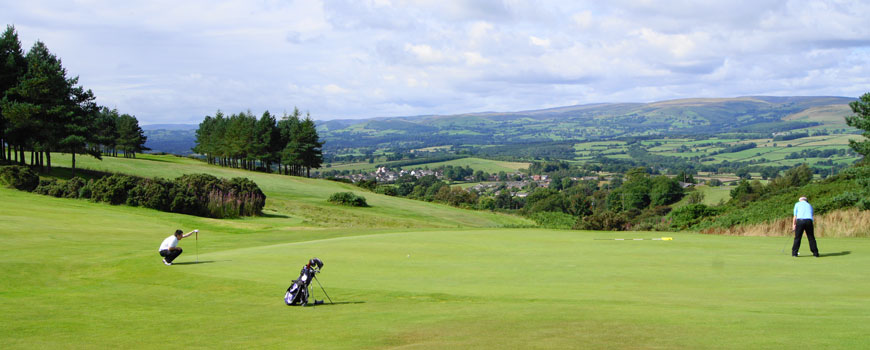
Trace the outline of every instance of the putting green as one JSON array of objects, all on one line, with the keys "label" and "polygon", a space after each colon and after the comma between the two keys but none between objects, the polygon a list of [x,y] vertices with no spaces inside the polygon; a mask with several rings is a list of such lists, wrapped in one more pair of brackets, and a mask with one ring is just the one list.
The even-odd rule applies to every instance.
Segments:
[{"label": "putting green", "polygon": [[[281,217],[234,220],[214,220],[126,207],[52,198],[0,188],[0,325],[0,344],[4,348],[148,348],[175,346],[182,348],[300,348],[319,349],[402,348],[425,349],[459,348],[712,349],[782,348],[842,349],[863,347],[870,328],[870,283],[865,275],[870,262],[870,239],[820,239],[823,258],[792,258],[782,253],[787,237],[727,237],[680,233],[555,231],[538,229],[440,229],[344,230],[271,226],[269,220],[286,223]],[[303,308],[283,306],[282,295],[307,260],[315,255],[326,263],[319,280],[337,304]],[[185,252],[172,267],[163,266],[156,251],[161,240],[177,227],[202,229],[198,240],[181,240]],[[651,238],[671,236],[674,241],[606,241],[593,238]],[[315,282],[313,294],[319,300],[323,294]]]}]

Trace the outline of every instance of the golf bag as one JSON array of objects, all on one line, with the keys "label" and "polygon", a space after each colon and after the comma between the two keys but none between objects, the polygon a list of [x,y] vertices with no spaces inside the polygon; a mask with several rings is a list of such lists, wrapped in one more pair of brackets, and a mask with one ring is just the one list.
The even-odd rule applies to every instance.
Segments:
[{"label": "golf bag", "polygon": [[[309,283],[315,278],[315,274],[320,272],[320,270],[323,266],[323,262],[319,259],[315,257],[310,260],[302,269],[298,278],[292,281],[293,282],[287,290],[284,299],[286,305],[290,306],[299,305],[304,306],[308,304],[309,293]],[[315,304],[319,303],[315,299]]]}]

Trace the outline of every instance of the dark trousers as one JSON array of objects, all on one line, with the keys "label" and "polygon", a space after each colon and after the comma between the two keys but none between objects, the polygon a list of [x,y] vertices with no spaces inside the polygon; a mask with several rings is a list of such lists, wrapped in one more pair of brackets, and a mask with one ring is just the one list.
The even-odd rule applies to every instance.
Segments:
[{"label": "dark trousers", "polygon": [[815,239],[814,234],[813,220],[809,219],[796,219],[795,234],[794,243],[792,249],[792,255],[797,256],[801,243],[802,236],[805,231],[809,242],[810,248],[814,256],[818,256],[819,254]]},{"label": "dark trousers", "polygon": [[164,257],[167,262],[172,263],[174,259],[175,259],[180,255],[182,254],[182,250],[180,247],[176,249],[178,250],[160,250],[159,253],[162,257]]}]

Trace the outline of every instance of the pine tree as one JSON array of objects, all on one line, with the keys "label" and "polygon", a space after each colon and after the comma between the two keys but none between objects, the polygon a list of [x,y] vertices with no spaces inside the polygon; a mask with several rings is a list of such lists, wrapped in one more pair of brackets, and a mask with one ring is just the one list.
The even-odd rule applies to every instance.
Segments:
[{"label": "pine tree", "polygon": [[301,159],[301,164],[306,168],[306,177],[310,177],[310,170],[313,168],[320,168],[323,162],[322,149],[323,143],[319,139],[314,121],[308,116],[301,122],[299,129],[298,141],[300,148],[299,152]]},{"label": "pine tree", "polygon": [[57,147],[65,132],[63,125],[69,103],[72,86],[77,82],[77,78],[71,79],[66,79],[66,71],[62,66],[60,60],[47,49],[43,42],[37,41],[25,57],[27,64],[27,70],[16,86],[7,91],[3,101],[3,113],[19,132],[24,132],[24,140],[25,146],[30,146],[35,153],[31,153],[32,164],[37,163],[41,166],[46,165],[51,168],[50,151]]},{"label": "pine tree", "polygon": [[[16,86],[26,70],[26,63],[19,39],[14,27],[9,24],[0,38],[0,99],[3,99],[7,91]],[[14,133],[7,133],[7,128],[13,127],[4,115],[2,104],[0,104],[0,160],[8,159],[10,162],[12,159],[12,149],[14,144],[20,140],[10,136]],[[5,148],[8,143],[9,149]],[[21,160],[23,163],[23,156]]]},{"label": "pine tree", "polygon": [[855,115],[846,117],[846,123],[850,126],[863,130],[864,141],[849,140],[850,147],[858,153],[866,157],[870,154],[870,126],[870,93],[865,93],[856,101],[851,102],[850,105],[852,111]]},{"label": "pine tree", "polygon": [[95,97],[91,90],[85,90],[79,86],[72,89],[71,98],[63,125],[63,138],[59,141],[59,145],[65,150],[71,153],[72,157],[72,176],[75,176],[76,162],[76,153],[87,153],[101,160],[100,152],[94,151],[87,148],[88,143],[97,143],[97,131],[94,129],[98,111],[96,104],[94,102]]},{"label": "pine tree", "polygon": [[138,124],[138,120],[133,116],[126,114],[121,114],[117,121],[117,129],[119,137],[118,136],[117,144],[124,153],[125,158],[131,157],[135,159],[135,153],[149,149],[144,146],[147,139],[142,129]]}]

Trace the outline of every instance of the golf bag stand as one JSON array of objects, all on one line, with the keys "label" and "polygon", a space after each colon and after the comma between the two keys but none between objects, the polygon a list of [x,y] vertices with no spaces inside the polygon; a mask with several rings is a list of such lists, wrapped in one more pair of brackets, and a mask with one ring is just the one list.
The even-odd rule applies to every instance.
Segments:
[{"label": "golf bag stand", "polygon": [[[309,260],[307,264],[303,266],[300,275],[297,279],[292,281],[293,282],[287,290],[284,299],[286,305],[291,306],[295,306],[297,305],[304,306],[308,305],[308,299],[310,294],[309,287],[311,281],[315,278],[315,274],[319,273],[321,268],[323,267],[323,262],[316,257]],[[319,303],[315,300],[314,305]]]}]

